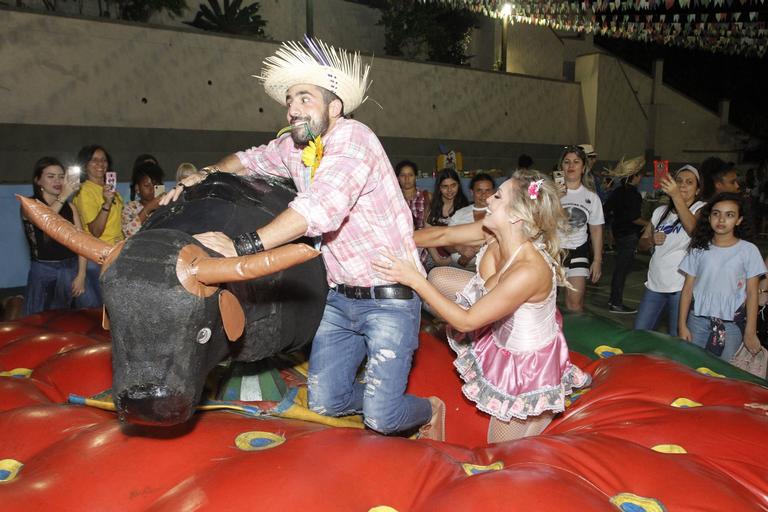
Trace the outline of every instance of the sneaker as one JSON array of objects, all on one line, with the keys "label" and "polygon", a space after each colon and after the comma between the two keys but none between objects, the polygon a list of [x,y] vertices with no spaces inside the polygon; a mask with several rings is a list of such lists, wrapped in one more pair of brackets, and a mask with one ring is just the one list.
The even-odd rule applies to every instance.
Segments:
[{"label": "sneaker", "polygon": [[608,309],[610,313],[623,314],[633,314],[637,313],[637,309],[630,308],[624,305],[617,305],[609,304]]},{"label": "sneaker", "polygon": [[437,397],[433,396],[428,397],[432,410],[432,415],[430,421],[419,429],[416,437],[420,439],[429,439],[439,441],[444,441],[445,437],[445,414],[446,408],[444,402]]}]

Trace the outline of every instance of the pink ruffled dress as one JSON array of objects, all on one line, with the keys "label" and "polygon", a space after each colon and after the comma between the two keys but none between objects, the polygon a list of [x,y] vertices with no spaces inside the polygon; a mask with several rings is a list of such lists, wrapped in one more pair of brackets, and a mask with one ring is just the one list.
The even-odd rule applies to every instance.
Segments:
[{"label": "pink ruffled dress", "polygon": [[[546,411],[561,412],[565,409],[565,398],[573,389],[588,385],[592,378],[570,362],[568,348],[556,312],[556,280],[553,260],[546,252],[539,249],[540,254],[552,265],[552,290],[544,302],[523,304],[510,315],[471,333],[460,333],[448,327],[447,333],[450,346],[457,354],[455,365],[465,383],[462,388],[464,395],[477,404],[479,409],[503,421],[508,421],[513,417],[523,420],[530,416],[536,416]],[[480,275],[476,272],[462,292],[457,293],[457,304],[467,309],[488,292]],[[517,255],[517,251],[501,271],[506,271]],[[478,265],[486,250],[486,244],[477,256]]]}]

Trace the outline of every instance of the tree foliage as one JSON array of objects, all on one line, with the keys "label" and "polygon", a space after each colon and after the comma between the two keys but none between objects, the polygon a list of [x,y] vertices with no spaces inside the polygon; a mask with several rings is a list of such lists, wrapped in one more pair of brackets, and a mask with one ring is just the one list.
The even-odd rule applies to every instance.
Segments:
[{"label": "tree foliage", "polygon": [[169,11],[172,15],[179,16],[186,7],[186,0],[114,0],[117,7],[117,18],[120,19],[132,21],[146,22],[154,12]]},{"label": "tree foliage", "polygon": [[466,65],[471,56],[466,54],[471,40],[471,30],[478,24],[477,15],[465,8],[460,8],[442,3],[410,0],[361,0],[357,2],[380,10],[382,15],[379,23],[385,26],[385,50],[388,55],[418,59],[425,58],[432,61],[462,65]]},{"label": "tree foliage", "polygon": [[[172,17],[181,15],[186,6],[186,0],[98,0],[94,1],[78,0],[41,0],[46,11],[71,13],[74,5],[74,10],[82,16],[86,11],[91,12],[94,2],[98,9],[98,16],[101,17],[140,22],[146,22],[153,14],[164,11],[168,11]],[[37,8],[34,4],[26,6],[23,0],[16,0],[16,7],[25,8],[23,7]],[[0,0],[0,6],[5,4]]]},{"label": "tree foliage", "polygon": [[258,2],[254,2],[242,8],[242,0],[223,0],[223,7],[219,4],[218,0],[208,0],[208,6],[202,3],[193,21],[186,23],[197,28],[208,31],[222,32],[231,34],[246,35],[262,38],[266,37],[264,30],[266,22],[258,13],[260,7]]}]

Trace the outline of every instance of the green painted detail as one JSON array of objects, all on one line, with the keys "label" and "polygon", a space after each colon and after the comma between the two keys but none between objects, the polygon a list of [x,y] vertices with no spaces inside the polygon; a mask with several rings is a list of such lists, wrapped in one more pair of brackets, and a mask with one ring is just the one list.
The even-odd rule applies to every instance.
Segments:
[{"label": "green painted detail", "polygon": [[768,381],[745,372],[710,354],[689,342],[653,331],[627,330],[617,323],[587,313],[577,314],[563,312],[564,332],[570,349],[592,359],[599,359],[595,351],[598,347],[606,345],[619,349],[626,354],[638,353],[661,356],[678,362],[695,370],[704,367],[723,376],[768,386]]}]

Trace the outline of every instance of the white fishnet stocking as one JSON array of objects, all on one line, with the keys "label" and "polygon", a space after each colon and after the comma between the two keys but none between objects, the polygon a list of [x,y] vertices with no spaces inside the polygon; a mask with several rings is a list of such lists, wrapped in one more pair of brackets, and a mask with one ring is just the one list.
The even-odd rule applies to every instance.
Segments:
[{"label": "white fishnet stocking", "polygon": [[538,416],[530,417],[525,420],[520,420],[516,418],[512,418],[509,422],[504,422],[494,417],[491,417],[488,432],[488,443],[496,443],[513,440],[539,435],[549,424],[555,415],[551,412],[545,412]]},{"label": "white fishnet stocking", "polygon": [[452,267],[445,266],[435,268],[428,274],[428,281],[435,286],[441,294],[450,299],[455,300],[456,294],[464,289],[469,280],[473,277],[474,273],[469,271]]}]

